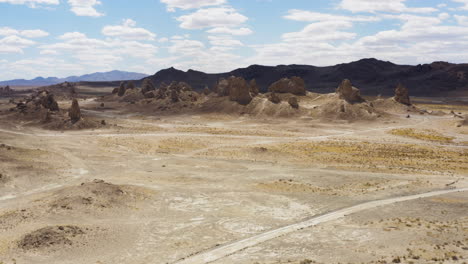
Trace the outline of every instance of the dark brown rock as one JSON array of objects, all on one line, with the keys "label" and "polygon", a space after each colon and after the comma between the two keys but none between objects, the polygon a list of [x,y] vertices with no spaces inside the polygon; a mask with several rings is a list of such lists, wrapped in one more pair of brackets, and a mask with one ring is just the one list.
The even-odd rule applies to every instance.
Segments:
[{"label": "dark brown rock", "polygon": [[400,84],[396,87],[395,92],[394,100],[402,104],[409,105],[411,105],[411,103],[408,90],[404,85]]},{"label": "dark brown rock", "polygon": [[59,107],[58,104],[55,99],[53,94],[46,92],[42,94],[41,103],[43,107],[52,111],[59,111]]},{"label": "dark brown rock", "polygon": [[229,81],[227,79],[221,78],[218,82],[217,86],[216,87],[216,93],[220,96],[228,96],[229,94]]},{"label": "dark brown rock", "polygon": [[148,92],[156,90],[156,89],[152,81],[148,78],[147,78],[143,80],[142,86],[142,90],[141,90],[143,94],[147,93]]},{"label": "dark brown rock", "polygon": [[359,88],[353,87],[351,81],[347,79],[345,79],[336,90],[336,92],[339,96],[340,98],[345,100],[350,103],[358,103],[366,101],[361,97]]},{"label": "dark brown rock", "polygon": [[124,96],[126,91],[126,87],[124,82],[123,81],[120,85],[119,90],[118,88],[118,93],[117,93],[119,97]]},{"label": "dark brown rock", "polygon": [[299,108],[299,104],[297,98],[295,97],[290,97],[288,100],[289,105],[293,108],[297,109]]},{"label": "dark brown rock", "polygon": [[115,88],[112,90],[112,94],[117,94],[119,92],[119,88]]},{"label": "dark brown rock", "polygon": [[279,104],[281,101],[280,97],[275,93],[273,92],[268,96],[268,100],[275,104]]},{"label": "dark brown rock", "polygon": [[81,113],[79,105],[77,100],[75,99],[73,99],[71,107],[69,110],[69,116],[73,124],[81,120]]},{"label": "dark brown rock", "polygon": [[127,86],[126,88],[129,89],[135,89],[136,87],[134,82],[132,81],[128,81]]},{"label": "dark brown rock", "polygon": [[203,90],[203,94],[206,95],[207,95],[211,94],[211,90],[207,87],[206,86]]},{"label": "dark brown rock", "polygon": [[303,79],[299,77],[292,77],[291,79],[287,78],[284,78],[274,83],[269,87],[269,91],[271,92],[280,93],[289,93],[297,95],[302,96],[306,95],[305,83]]},{"label": "dark brown rock", "polygon": [[229,91],[229,97],[231,101],[233,101],[237,102],[242,105],[246,105],[250,103],[252,99],[252,98],[250,94],[250,88],[247,84],[247,83],[244,78],[238,77],[231,77],[228,79],[229,83],[228,89]]},{"label": "dark brown rock", "polygon": [[254,97],[258,95],[260,93],[259,88],[255,79],[253,79],[249,82],[250,92],[251,96]]}]

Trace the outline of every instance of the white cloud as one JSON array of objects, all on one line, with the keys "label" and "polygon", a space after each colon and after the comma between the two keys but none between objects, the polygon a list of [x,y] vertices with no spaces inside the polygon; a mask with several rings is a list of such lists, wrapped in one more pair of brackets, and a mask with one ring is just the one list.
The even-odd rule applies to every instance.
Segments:
[{"label": "white cloud", "polygon": [[462,6],[458,9],[464,10],[468,10],[468,0],[451,0],[454,2],[462,4],[464,6]]},{"label": "white cloud", "polygon": [[27,5],[32,8],[35,8],[42,5],[57,5],[60,3],[59,0],[0,0],[0,3],[5,3],[21,5]]},{"label": "white cloud", "polygon": [[138,40],[155,40],[156,34],[153,33],[143,28],[139,28],[135,27],[136,25],[136,21],[129,19],[125,19],[122,25],[114,26],[106,26],[102,29],[102,33],[107,36],[111,37],[115,37],[123,39]]},{"label": "white cloud", "polygon": [[42,55],[58,55],[59,53],[58,51],[54,50],[41,50],[40,53]]},{"label": "white cloud", "polygon": [[45,37],[49,35],[49,33],[45,31],[37,29],[35,30],[18,30],[11,28],[7,27],[3,27],[1,28],[0,29],[0,36],[10,36],[14,35],[21,36],[29,38],[38,38]]},{"label": "white cloud", "polygon": [[[341,0],[339,7],[343,9],[348,10],[352,12],[387,12],[398,13],[402,12],[419,13],[431,13],[437,11],[437,9],[431,7],[415,8],[410,8],[405,5],[406,0],[386,0],[382,1],[370,0]],[[453,0],[456,1],[467,1],[465,0]]]},{"label": "white cloud", "polygon": [[158,50],[156,46],[149,44],[136,41],[123,41],[120,39],[105,39],[105,40],[89,38],[84,34],[80,32],[68,32],[57,38],[63,41],[56,43],[43,45],[39,47],[43,53],[50,54],[50,51],[55,51],[65,56],[69,56],[77,60],[80,65],[91,65],[94,67],[101,66],[104,68],[110,68],[117,63],[129,58],[146,59],[154,58]]},{"label": "white cloud", "polygon": [[457,20],[458,24],[464,26],[468,26],[468,16],[464,16],[454,15],[455,19]]},{"label": "white cloud", "polygon": [[71,7],[71,11],[77,15],[77,16],[81,16],[98,17],[102,16],[105,14],[98,12],[95,8],[95,6],[101,4],[101,2],[97,0],[68,0],[68,2]]},{"label": "white cloud", "polygon": [[373,16],[347,16],[337,15],[322,13],[308,11],[302,10],[293,9],[288,11],[288,15],[284,16],[284,18],[291,20],[308,22],[331,21],[346,21],[367,22],[371,22],[381,20],[377,17]]},{"label": "white cloud", "polygon": [[163,3],[167,5],[167,10],[171,12],[175,12],[176,8],[182,9],[184,10],[191,9],[195,9],[208,6],[213,6],[220,5],[226,3],[226,0],[160,0],[162,4]]},{"label": "white cloud", "polygon": [[239,28],[220,27],[216,27],[207,31],[208,33],[213,34],[226,34],[230,35],[243,36],[252,34],[254,32],[250,29],[245,27]]},{"label": "white cloud", "polygon": [[245,45],[240,41],[232,38],[233,37],[227,36],[208,36],[209,41],[211,45],[216,46],[225,46],[230,47],[237,46],[241,46]]},{"label": "white cloud", "polygon": [[177,20],[181,22],[180,27],[186,29],[199,29],[215,27],[235,27],[247,21],[248,19],[247,17],[237,12],[234,8],[228,7],[218,7],[214,8],[199,9],[195,12],[191,14],[178,17]]},{"label": "white cloud", "polygon": [[45,37],[49,35],[49,33],[42,30],[24,30],[20,32],[20,35],[30,38],[38,38]]},{"label": "white cloud", "polygon": [[0,39],[0,53],[23,53],[23,49],[33,45],[35,44],[35,42],[15,35],[11,35]]},{"label": "white cloud", "polygon": [[357,35],[356,33],[340,31],[342,29],[347,29],[352,27],[352,23],[348,21],[324,21],[307,25],[302,31],[283,34],[282,38],[287,42],[318,42],[340,40],[347,40],[355,38]]}]

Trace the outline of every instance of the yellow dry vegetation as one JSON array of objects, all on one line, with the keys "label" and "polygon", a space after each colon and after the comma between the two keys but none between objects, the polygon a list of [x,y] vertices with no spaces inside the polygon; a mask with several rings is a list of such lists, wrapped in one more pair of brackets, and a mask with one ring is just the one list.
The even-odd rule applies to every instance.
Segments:
[{"label": "yellow dry vegetation", "polygon": [[148,139],[142,138],[137,138],[131,137],[129,138],[108,138],[101,140],[100,145],[106,148],[122,148],[125,150],[130,150],[134,152],[145,154],[168,153],[182,153],[186,151],[189,151],[209,147],[206,143],[199,139],[190,138],[184,137],[178,137],[166,138],[155,140]]},{"label": "yellow dry vegetation", "polygon": [[[411,144],[391,144],[360,142],[328,141],[297,141],[295,142],[265,145],[259,145],[255,147],[243,147],[221,148],[207,152],[199,153],[200,155],[221,158],[244,160],[251,160],[282,163],[290,162],[307,166],[314,165],[323,165],[341,169],[380,172],[405,173],[416,173],[420,174],[433,173],[441,174],[448,173],[468,173],[468,151],[463,149],[452,149]],[[265,151],[255,151],[261,147]]]},{"label": "yellow dry vegetation", "polygon": [[[280,180],[274,182],[262,183],[257,184],[257,187],[264,190],[271,191],[284,192],[299,193],[303,192],[308,193],[317,193],[338,196],[342,196],[357,195],[382,190],[384,190],[393,186],[401,186],[400,187],[406,184],[400,184],[397,182],[391,182],[390,180],[372,181],[349,183],[344,184],[337,186],[329,186],[323,187],[315,186],[309,183],[304,183],[291,180],[280,179]],[[412,184],[421,183],[418,181],[416,181]]]},{"label": "yellow dry vegetation", "polygon": [[418,130],[411,128],[406,128],[404,129],[394,129],[389,132],[390,134],[398,136],[402,136],[407,137],[423,140],[438,142],[449,143],[453,141],[454,137],[445,136],[440,133],[433,130],[426,129],[422,130]]},{"label": "yellow dry vegetation", "polygon": [[274,137],[297,136],[297,134],[290,132],[285,132],[271,131],[255,129],[242,129],[244,130],[215,127],[183,127],[175,129],[177,132],[186,133],[203,133],[215,135],[223,135],[246,136],[257,136]]},{"label": "yellow dry vegetation", "polygon": [[314,163],[329,164],[339,167],[349,165],[357,166],[361,169],[369,169],[379,171],[397,171],[426,172],[435,171],[444,173],[450,171],[464,173],[468,172],[468,151],[464,150],[454,150],[409,144],[386,144],[362,142],[361,143],[333,141],[323,141],[321,142],[299,142],[277,145],[271,149],[275,151],[288,154],[293,157],[297,161]]}]

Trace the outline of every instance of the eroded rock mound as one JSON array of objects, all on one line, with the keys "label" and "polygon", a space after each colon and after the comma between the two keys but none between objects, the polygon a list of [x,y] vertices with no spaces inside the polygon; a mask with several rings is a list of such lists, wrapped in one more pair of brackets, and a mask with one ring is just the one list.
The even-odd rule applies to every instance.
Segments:
[{"label": "eroded rock mound", "polygon": [[411,105],[411,103],[408,90],[404,85],[400,84],[396,87],[395,92],[394,100],[402,104],[409,105]]},{"label": "eroded rock mound", "polygon": [[281,98],[274,92],[270,93],[268,96],[268,100],[273,103],[275,104],[279,104],[281,102]]},{"label": "eroded rock mound", "polygon": [[[141,91],[145,96],[145,97],[149,98],[153,98],[154,96],[154,94],[148,92],[150,92],[156,90],[156,89],[153,83],[149,78],[145,78],[143,81],[142,85],[142,89]],[[153,95],[153,97],[150,96]],[[149,96],[151,97],[146,97]]]},{"label": "eroded rock mound", "polygon": [[124,82],[123,81],[120,85],[119,89],[118,87],[117,95],[120,97],[124,96],[126,91],[126,87]]},{"label": "eroded rock mound", "polygon": [[127,86],[126,88],[129,89],[135,89],[136,87],[134,82],[132,81],[128,81]]},{"label": "eroded rock mound", "polygon": [[197,101],[199,96],[198,93],[194,92],[191,86],[184,82],[173,82],[169,85],[162,83],[156,91],[155,98],[159,100],[163,100],[169,98],[173,103],[182,102],[193,102]]},{"label": "eroded rock mound", "polygon": [[47,248],[52,247],[69,246],[73,245],[73,242],[77,237],[85,234],[84,230],[77,226],[53,226],[39,229],[31,233],[24,236],[18,243],[18,247],[24,250],[35,250]]},{"label": "eroded rock mound", "polygon": [[306,95],[306,90],[305,83],[303,79],[299,77],[292,77],[291,79],[287,78],[284,78],[272,84],[269,88],[269,92],[282,93],[290,93],[296,95],[302,96]]},{"label": "eroded rock mound", "polygon": [[345,100],[349,103],[360,103],[366,101],[361,97],[360,93],[360,90],[357,88],[352,86],[351,80],[345,79],[336,90],[336,92],[339,96],[341,99]]},{"label": "eroded rock mound", "polygon": [[9,96],[14,94],[14,90],[11,89],[10,86],[5,86],[7,87],[0,87],[0,96]]},{"label": "eroded rock mound", "polygon": [[255,79],[252,79],[249,83],[250,88],[250,92],[253,97],[258,96],[260,92],[259,88]]},{"label": "eroded rock mound", "polygon": [[215,90],[219,96],[229,96],[229,99],[238,103],[242,105],[246,105],[250,103],[254,97],[258,95],[258,88],[254,80],[248,84],[244,78],[232,76],[227,79],[222,78],[219,80]]},{"label": "eroded rock mound", "polygon": [[70,108],[68,113],[72,123],[75,123],[81,120],[81,113],[79,105],[77,99],[73,99],[72,104]]},{"label": "eroded rock mound", "polygon": [[297,98],[295,97],[290,97],[288,100],[289,105],[293,108],[296,109],[300,108],[299,107],[299,104]]},{"label": "eroded rock mound", "polygon": [[57,102],[54,97],[54,95],[46,91],[44,91],[41,96],[42,97],[41,102],[42,106],[45,108],[50,110],[51,111],[58,111],[60,110]]},{"label": "eroded rock mound", "polygon": [[229,97],[231,101],[233,101],[237,102],[242,105],[246,105],[250,103],[252,99],[252,97],[250,93],[250,88],[246,81],[243,78],[239,77],[230,77],[229,80]]}]

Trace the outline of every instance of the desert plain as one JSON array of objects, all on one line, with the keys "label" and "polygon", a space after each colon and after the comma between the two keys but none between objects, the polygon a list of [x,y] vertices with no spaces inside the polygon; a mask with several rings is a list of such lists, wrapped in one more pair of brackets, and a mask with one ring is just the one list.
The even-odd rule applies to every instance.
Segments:
[{"label": "desert plain", "polygon": [[[271,95],[257,95],[246,107],[209,93],[198,95],[197,102],[180,100],[169,107],[152,97],[142,98],[140,92],[125,92],[125,96],[111,95],[112,87],[102,88],[102,94],[95,94],[98,88],[76,86],[82,119],[97,125],[70,126],[46,125],[49,111],[42,116],[10,110],[22,99],[2,97],[0,103],[0,264],[41,264],[60,263],[64,264],[225,263],[268,264],[291,263],[468,263],[468,127],[463,119],[468,113],[468,105],[459,102],[464,98],[412,98],[412,106],[399,104],[392,98],[365,98],[365,103],[348,104],[334,94],[318,94],[310,92],[297,97],[298,108],[292,106],[289,94],[280,94],[280,102],[271,103]],[[71,98],[56,96],[60,110],[70,108]],[[67,112],[55,114],[67,119]]]}]

